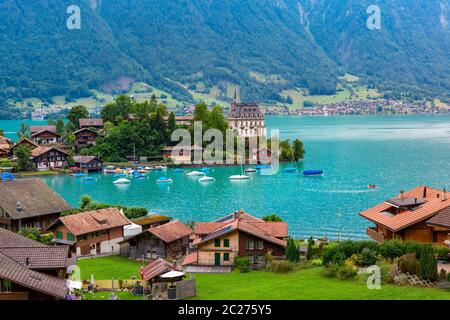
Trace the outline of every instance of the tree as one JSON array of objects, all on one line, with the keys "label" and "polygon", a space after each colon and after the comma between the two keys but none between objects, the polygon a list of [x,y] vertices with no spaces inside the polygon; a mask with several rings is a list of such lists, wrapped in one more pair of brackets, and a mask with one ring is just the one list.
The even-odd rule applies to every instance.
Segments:
[{"label": "tree", "polygon": [[205,111],[207,112],[207,116],[206,129],[216,129],[220,131],[225,135],[226,131],[228,128],[228,123],[224,116],[223,111],[223,110],[220,106],[216,106],[210,111],[212,112]]},{"label": "tree", "polygon": [[283,161],[292,161],[292,150],[289,140],[284,140],[279,143],[280,151],[280,160]]},{"label": "tree", "polygon": [[436,281],[438,276],[437,271],[437,261],[434,256],[433,249],[431,245],[424,245],[420,252],[419,267],[419,277],[424,280]]},{"label": "tree", "polygon": [[89,117],[89,113],[86,107],[79,105],[80,106],[76,106],[71,109],[68,114],[67,117],[72,124],[77,128],[79,127],[79,120],[84,118],[88,118]]},{"label": "tree", "polygon": [[4,130],[0,128],[0,136],[4,136]]},{"label": "tree", "polygon": [[92,202],[92,198],[88,195],[83,195],[80,200],[80,208],[81,210],[85,210]]},{"label": "tree", "polygon": [[196,105],[194,111],[194,121],[200,121],[205,125],[208,119],[208,110],[206,105],[203,101],[202,103]]},{"label": "tree", "polygon": [[299,139],[296,139],[293,143],[293,151],[294,159],[296,162],[304,158],[305,152],[303,144]]},{"label": "tree", "polygon": [[266,221],[267,222],[283,222],[283,219],[275,214],[273,213],[269,215],[263,217],[262,220]]},{"label": "tree", "polygon": [[[122,120],[127,119],[133,109],[133,100],[129,96],[125,95],[121,95],[116,98],[114,102],[109,104],[105,106],[101,112],[101,118],[106,122],[108,121],[114,123],[115,125],[119,124]],[[150,101],[150,105],[154,102]]]},{"label": "tree", "polygon": [[173,112],[172,111],[169,115],[167,126],[169,132],[173,132],[176,128],[176,122],[175,113]]},{"label": "tree", "polygon": [[65,125],[63,120],[62,119],[58,119],[55,124],[56,128],[58,134],[63,135],[65,132]]},{"label": "tree", "polygon": [[286,258],[288,261],[293,262],[298,262],[300,258],[300,254],[298,246],[296,246],[293,238],[291,237],[289,237],[287,241],[287,244],[285,252]]},{"label": "tree", "polygon": [[19,145],[16,149],[15,153],[17,158],[17,167],[18,171],[27,171],[31,170],[32,166],[32,164],[30,160],[31,156],[31,150],[28,146],[24,145]]},{"label": "tree", "polygon": [[307,100],[303,102],[303,107],[308,108],[314,107],[314,103],[311,101]]},{"label": "tree", "polygon": [[30,136],[30,132],[29,128],[26,124],[22,122],[21,125],[20,129],[17,133],[17,136],[20,138],[18,139],[29,138]]}]

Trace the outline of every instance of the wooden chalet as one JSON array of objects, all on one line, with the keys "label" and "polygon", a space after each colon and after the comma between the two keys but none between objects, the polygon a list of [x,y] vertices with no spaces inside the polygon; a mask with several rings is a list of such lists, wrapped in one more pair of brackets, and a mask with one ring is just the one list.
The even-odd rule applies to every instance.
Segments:
[{"label": "wooden chalet", "polygon": [[4,229],[0,229],[0,300],[33,300],[64,299],[68,292],[67,282],[64,278],[76,264],[76,256],[70,254],[68,246],[48,246]]},{"label": "wooden chalet", "polygon": [[177,258],[186,255],[189,249],[189,238],[193,230],[179,221],[173,221],[156,227],[150,228],[137,235],[124,240],[120,244],[120,255],[135,259],[139,259],[143,256],[148,259],[163,258]]},{"label": "wooden chalet", "polygon": [[35,142],[39,144],[56,144],[61,142],[61,137],[62,136],[57,133],[56,126],[50,125],[46,125],[48,126],[30,126],[30,131],[31,139]]},{"label": "wooden chalet", "polygon": [[72,159],[74,159],[75,166],[77,167],[82,171],[89,172],[98,171],[102,171],[103,167],[103,161],[94,156],[76,156]]},{"label": "wooden chalet", "polygon": [[442,243],[447,240],[450,240],[449,236],[450,228],[446,228],[450,225],[450,219],[448,222],[448,211],[450,207],[450,201],[445,190],[440,190],[422,186],[406,192],[401,192],[399,196],[379,204],[372,208],[360,213],[361,216],[375,224],[375,227],[368,227],[367,232],[368,236],[374,240],[380,242],[391,239],[406,240],[412,240],[429,243]]},{"label": "wooden chalet", "polygon": [[185,257],[183,265],[190,266],[201,266],[232,267],[237,257],[248,257],[253,266],[262,266],[265,262],[265,256],[269,253],[275,257],[284,257],[288,230],[286,222],[267,222],[246,213],[241,210],[231,214],[213,222],[202,222],[196,223],[194,231],[194,239],[193,244],[196,249],[194,252]]},{"label": "wooden chalet", "polygon": [[119,253],[120,249],[119,242],[124,239],[124,226],[130,225],[131,223],[118,208],[108,208],[61,217],[50,226],[47,230],[53,232],[54,236],[53,241],[57,244],[70,245],[73,251],[79,256],[93,256],[101,254],[108,254]]},{"label": "wooden chalet", "polygon": [[[190,164],[192,163],[192,159],[194,159],[195,152],[202,152],[203,148],[199,146],[191,146],[183,147],[182,150],[180,146],[179,148],[172,146],[166,146],[163,150],[163,158],[165,159],[169,159],[175,163],[176,164]],[[203,157],[202,153],[200,157]]]},{"label": "wooden chalet", "polygon": [[142,227],[142,231],[150,228],[159,226],[167,223],[171,221],[171,217],[156,214],[152,214],[154,215],[151,215],[135,219],[132,220],[133,223],[138,225]]},{"label": "wooden chalet", "polygon": [[32,150],[31,156],[35,169],[39,170],[60,169],[64,168],[68,166],[68,160],[69,154],[65,151],[59,148],[53,147],[48,147],[40,146]]},{"label": "wooden chalet", "polygon": [[[178,125],[183,125],[188,126],[192,125],[194,121],[194,117],[192,116],[175,116],[175,123]],[[169,116],[164,116],[164,119],[167,123],[169,119]]]},{"label": "wooden chalet", "polygon": [[94,130],[89,128],[83,128],[74,132],[75,138],[75,145],[74,143],[75,148],[80,149],[86,147],[93,146],[96,144],[96,140],[98,136],[98,132]]},{"label": "wooden chalet", "polygon": [[44,229],[60,217],[62,212],[72,209],[70,205],[44,183],[39,179],[26,179],[22,180],[6,181],[0,183],[0,227],[11,231],[16,232],[25,227],[32,227],[40,229]]},{"label": "wooden chalet", "polygon": [[97,130],[100,130],[104,128],[104,123],[102,119],[98,118],[90,118],[86,119],[80,119],[79,122],[79,127],[80,129],[89,128]]},{"label": "wooden chalet", "polygon": [[11,140],[2,136],[0,136],[0,158],[6,158],[10,156],[10,155],[12,144]]},{"label": "wooden chalet", "polygon": [[40,146],[39,145],[33,141],[26,137],[21,139],[11,148],[11,152],[15,155],[15,151],[17,147],[22,146],[26,146],[31,150],[33,150]]}]

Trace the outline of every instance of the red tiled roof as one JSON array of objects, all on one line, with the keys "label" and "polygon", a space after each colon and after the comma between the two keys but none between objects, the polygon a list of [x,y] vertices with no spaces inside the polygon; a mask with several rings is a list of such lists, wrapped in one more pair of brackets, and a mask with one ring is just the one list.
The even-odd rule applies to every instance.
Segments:
[{"label": "red tiled roof", "polygon": [[0,248],[0,253],[5,255],[24,266],[30,269],[36,270],[39,269],[60,269],[67,268],[70,262],[68,257],[69,253],[69,246],[45,246],[43,247],[25,247],[19,248],[15,247],[5,248]]},{"label": "red tiled roof", "polygon": [[88,118],[90,119],[80,119],[79,122],[80,127],[99,126],[103,126],[104,124],[102,119],[94,119]]},{"label": "red tiled roof", "polygon": [[197,235],[205,235],[210,233],[221,228],[228,224],[225,222],[197,222],[199,223],[195,223],[194,233]]},{"label": "red tiled roof", "polygon": [[441,211],[436,215],[434,217],[427,221],[427,224],[440,227],[449,228],[450,228],[450,206],[445,209]]},{"label": "red tiled roof", "polygon": [[99,159],[95,156],[77,156],[73,157],[73,159],[76,164],[88,164],[94,160],[97,160],[101,162],[103,161]]},{"label": "red tiled roof", "polygon": [[288,237],[288,228],[286,223],[284,222],[247,222],[250,224],[255,227],[256,227],[261,230],[265,233],[271,236],[278,238],[284,238]]},{"label": "red tiled roof", "polygon": [[191,265],[192,264],[196,264],[198,260],[198,253],[196,252],[194,252],[186,256],[185,257],[182,263],[183,266]]},{"label": "red tiled roof", "polygon": [[56,126],[52,125],[44,125],[42,126],[30,126],[30,132],[33,136],[33,134],[45,131],[47,131],[55,133],[57,132]]},{"label": "red tiled roof", "polygon": [[36,291],[50,295],[60,299],[64,299],[68,291],[66,280],[31,270],[0,252],[0,278],[5,279]]},{"label": "red tiled roof", "polygon": [[99,210],[80,213],[59,218],[49,229],[53,227],[59,220],[73,235],[77,236],[89,233],[130,225],[132,223],[116,208],[108,208]]},{"label": "red tiled roof", "polygon": [[145,281],[148,281],[156,277],[173,270],[177,271],[177,269],[174,265],[163,259],[159,258],[158,259],[150,263],[145,267],[144,268],[143,272]]},{"label": "red tiled roof", "polygon": [[266,233],[262,230],[248,222],[243,220],[236,219],[211,233],[202,237],[200,237],[194,240],[194,245],[198,245],[214,239],[237,230],[241,231],[259,238],[272,243],[285,247],[287,243],[283,240],[274,237]]},{"label": "red tiled roof", "polygon": [[31,140],[25,137],[26,138],[23,138],[19,141],[12,147],[13,149],[20,145],[21,145],[26,142],[30,145],[34,146],[35,148],[39,146],[38,144]]},{"label": "red tiled roof", "polygon": [[44,154],[51,151],[51,150],[55,150],[65,154],[68,155],[68,153],[67,152],[57,148],[53,147],[46,147],[40,146],[32,150],[31,155],[34,158]]},{"label": "red tiled roof", "polygon": [[155,236],[167,243],[170,243],[174,241],[189,235],[193,233],[192,229],[177,220],[155,227],[146,230],[151,233]]},{"label": "red tiled roof", "polygon": [[7,248],[11,247],[18,248],[32,248],[30,247],[37,248],[43,248],[47,247],[47,246],[41,243],[28,238],[18,234],[2,228],[0,228],[0,248]]},{"label": "red tiled roof", "polygon": [[[429,219],[444,209],[450,206],[450,197],[447,196],[447,200],[443,200],[442,198],[444,191],[422,186],[404,193],[402,197],[405,198],[414,198],[427,200],[426,202],[411,210],[408,210],[395,215],[386,213],[387,210],[393,207],[392,203],[384,202],[379,204],[372,208],[360,213],[361,216],[377,224],[383,225],[391,231],[396,232],[421,221]],[[401,199],[400,196],[394,199]],[[426,197],[423,196],[426,191]]]}]

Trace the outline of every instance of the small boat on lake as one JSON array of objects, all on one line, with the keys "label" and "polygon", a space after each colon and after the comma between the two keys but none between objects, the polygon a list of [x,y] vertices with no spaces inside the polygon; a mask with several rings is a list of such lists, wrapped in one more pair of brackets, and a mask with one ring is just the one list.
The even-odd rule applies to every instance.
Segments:
[{"label": "small boat on lake", "polygon": [[192,177],[199,176],[203,176],[206,174],[203,172],[197,171],[193,171],[186,174],[186,176]]},{"label": "small boat on lake", "polygon": [[253,168],[248,168],[243,171],[246,173],[255,173],[257,170]]},{"label": "small boat on lake", "polygon": [[197,181],[202,182],[214,182],[215,180],[215,178],[213,177],[207,176],[205,176],[201,178]]},{"label": "small boat on lake", "polygon": [[158,183],[171,183],[174,181],[170,178],[164,177],[159,177],[157,180]]},{"label": "small boat on lake", "polygon": [[200,170],[200,171],[204,173],[209,173],[210,172],[210,168],[205,167]]},{"label": "small boat on lake", "polygon": [[120,184],[130,184],[130,180],[129,180],[125,178],[121,178],[117,180],[112,183],[117,185]]},{"label": "small boat on lake", "polygon": [[255,168],[256,170],[269,169],[272,167],[269,165],[257,165]]},{"label": "small boat on lake", "polygon": [[114,176],[112,177],[117,178],[125,178],[126,176],[126,174],[122,173],[117,173],[119,174],[114,174]]},{"label": "small boat on lake", "polygon": [[250,176],[244,175],[244,172],[242,164],[241,167],[241,175],[233,175],[228,178],[231,180],[246,180],[250,179]]},{"label": "small boat on lake", "polygon": [[134,178],[139,180],[146,179],[146,176],[141,174],[138,174],[134,176]]},{"label": "small boat on lake", "polygon": [[304,172],[303,170],[303,175],[306,176],[323,176],[324,172],[321,170],[305,170]]},{"label": "small boat on lake", "polygon": [[298,169],[293,167],[287,167],[289,168],[285,168],[283,171],[283,172],[288,173],[293,173],[298,171]]},{"label": "small boat on lake", "polygon": [[86,178],[82,178],[81,181],[84,182],[92,182],[96,180],[95,178],[91,177],[84,177]]},{"label": "small boat on lake", "polygon": [[176,173],[182,173],[183,171],[183,170],[179,168],[177,168],[173,169],[173,172]]},{"label": "small boat on lake", "polygon": [[105,173],[109,174],[116,173],[116,168],[113,166],[106,166],[103,171]]}]

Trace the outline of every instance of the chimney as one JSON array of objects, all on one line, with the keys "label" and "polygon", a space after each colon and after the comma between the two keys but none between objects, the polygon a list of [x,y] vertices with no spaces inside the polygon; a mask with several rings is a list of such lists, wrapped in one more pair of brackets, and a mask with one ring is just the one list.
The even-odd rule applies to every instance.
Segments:
[{"label": "chimney", "polygon": [[18,202],[17,200],[16,207],[17,212],[23,212],[23,209],[19,200]]},{"label": "chimney", "polygon": [[404,198],[404,191],[402,191],[404,190],[400,191],[399,198],[402,199]]},{"label": "chimney", "polygon": [[26,259],[25,265],[26,263],[26,266],[29,266],[30,263],[29,258],[28,256]]},{"label": "chimney", "polygon": [[442,197],[442,201],[447,201],[447,192],[445,188],[444,188]]},{"label": "chimney", "polygon": [[427,196],[427,187],[425,186],[423,190],[423,198],[426,198]]}]

